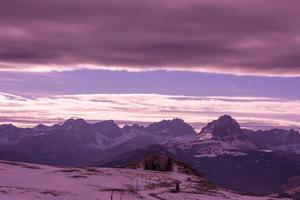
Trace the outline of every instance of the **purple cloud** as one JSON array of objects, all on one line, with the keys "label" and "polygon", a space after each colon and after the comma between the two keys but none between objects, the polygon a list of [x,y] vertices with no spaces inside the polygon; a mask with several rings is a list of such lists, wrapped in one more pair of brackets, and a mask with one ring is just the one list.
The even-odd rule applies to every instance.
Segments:
[{"label": "purple cloud", "polygon": [[71,0],[49,1],[29,0],[25,1],[11,0],[2,3],[0,9],[0,70],[19,70],[32,71],[55,70],[71,70],[81,68],[96,68],[138,70],[165,69],[171,69],[239,74],[284,75],[300,76],[300,2],[296,0],[243,0],[227,0],[223,1],[209,0],[193,0],[189,1],[169,0],[104,0],[100,1],[92,0],[85,1]]}]

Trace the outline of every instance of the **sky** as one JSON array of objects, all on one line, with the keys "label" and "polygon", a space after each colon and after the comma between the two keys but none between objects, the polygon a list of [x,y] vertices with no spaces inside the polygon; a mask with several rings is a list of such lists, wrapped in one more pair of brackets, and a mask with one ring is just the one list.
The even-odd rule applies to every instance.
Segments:
[{"label": "sky", "polygon": [[91,121],[112,119],[120,123],[146,123],[179,117],[199,128],[204,124],[224,114],[230,114],[240,122],[243,127],[258,129],[279,127],[300,129],[300,2],[296,0],[226,0],[222,1],[212,0],[100,0],[81,1],[77,0],[29,0],[25,1],[11,0],[2,3],[0,7],[0,123],[11,123],[21,126],[33,126],[39,123],[51,124],[60,122],[71,117],[81,117]]}]

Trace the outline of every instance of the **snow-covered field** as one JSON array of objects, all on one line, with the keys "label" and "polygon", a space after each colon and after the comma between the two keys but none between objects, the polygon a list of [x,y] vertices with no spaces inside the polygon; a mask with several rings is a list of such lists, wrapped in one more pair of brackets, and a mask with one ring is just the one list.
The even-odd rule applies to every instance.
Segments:
[{"label": "snow-covered field", "polygon": [[[12,162],[0,161],[0,200],[38,200],[36,199],[51,200],[108,200],[112,197],[116,200],[154,199],[165,200],[206,200],[226,199],[261,200],[271,198],[242,196],[235,193],[217,189],[209,189],[201,184],[201,179],[196,176],[184,174],[177,171],[171,172],[162,172],[146,171],[139,169],[125,169],[103,168],[63,168]],[[181,192],[177,193],[171,192],[175,189],[176,181],[180,183]]]}]

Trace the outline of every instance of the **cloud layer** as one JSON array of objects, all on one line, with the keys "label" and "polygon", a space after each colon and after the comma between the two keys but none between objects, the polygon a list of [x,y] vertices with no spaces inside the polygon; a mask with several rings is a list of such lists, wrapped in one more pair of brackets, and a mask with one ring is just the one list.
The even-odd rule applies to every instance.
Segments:
[{"label": "cloud layer", "polygon": [[236,118],[245,127],[249,127],[254,129],[276,127],[300,128],[300,101],[295,101],[270,98],[246,97],[207,97],[168,95],[146,94],[101,94],[79,95],[63,95],[32,99],[25,98],[8,94],[0,93],[0,123],[13,123],[17,125],[28,126],[33,126],[39,123],[51,124],[60,122],[71,117],[80,117],[91,121],[112,119],[124,123],[130,123],[135,122],[141,124],[158,121],[164,119],[181,118],[188,122],[193,124],[195,128],[200,128],[203,124],[215,119],[221,115],[225,114],[229,114]]},{"label": "cloud layer", "polygon": [[247,74],[300,76],[300,2],[296,0],[242,0],[227,0],[223,1],[211,0],[191,0],[187,1],[177,0],[90,0],[86,1],[78,0],[62,0],[58,1],[48,0],[30,0],[24,1],[11,0],[1,3],[0,12],[0,70],[15,71],[27,71],[72,70],[82,68],[89,68],[122,69],[139,71],[144,70],[162,69],[173,70],[173,69],[238,74]]}]

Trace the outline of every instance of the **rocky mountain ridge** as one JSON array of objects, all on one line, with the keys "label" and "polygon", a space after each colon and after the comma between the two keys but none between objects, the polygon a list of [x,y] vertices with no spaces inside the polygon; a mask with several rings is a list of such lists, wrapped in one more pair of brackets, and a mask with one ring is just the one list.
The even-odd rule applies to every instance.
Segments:
[{"label": "rocky mountain ridge", "polygon": [[258,194],[284,193],[283,187],[288,181],[300,176],[300,133],[292,129],[288,130],[278,129],[255,131],[241,128],[237,121],[227,114],[207,124],[198,134],[191,126],[180,119],[166,120],[145,126],[135,125],[120,127],[112,120],[91,124],[82,119],[70,119],[62,123],[51,126],[39,125],[33,128],[19,128],[12,125],[0,125],[0,159],[61,166],[107,166],[112,167],[122,164],[130,163],[136,159],[154,152],[160,153],[165,152],[183,161],[193,168],[203,173],[217,185],[231,189]]},{"label": "rocky mountain ridge", "polygon": [[[236,154],[240,152],[255,151],[281,151],[291,153],[300,153],[300,133],[294,130],[275,129],[262,131],[254,131],[247,129],[242,129],[236,120],[228,115],[224,115],[209,123],[198,134],[191,126],[180,119],[165,120],[145,126],[134,125],[121,128],[113,121],[111,120],[91,124],[82,119],[69,119],[62,123],[49,126],[40,124],[32,128],[19,128],[10,124],[6,125],[0,125],[0,150],[9,150],[24,153],[33,158],[37,154],[45,156],[50,155],[54,158],[60,157],[60,154],[72,154],[77,151],[86,152],[94,152],[99,155],[112,149],[111,152],[124,151],[129,151],[149,146],[149,145],[158,144],[164,145],[170,148],[197,148],[197,157],[214,156],[229,153]],[[56,155],[51,155],[54,151]]]}]

